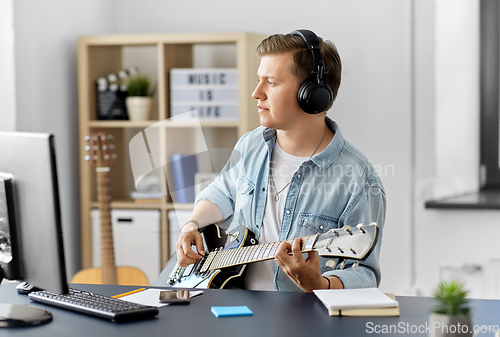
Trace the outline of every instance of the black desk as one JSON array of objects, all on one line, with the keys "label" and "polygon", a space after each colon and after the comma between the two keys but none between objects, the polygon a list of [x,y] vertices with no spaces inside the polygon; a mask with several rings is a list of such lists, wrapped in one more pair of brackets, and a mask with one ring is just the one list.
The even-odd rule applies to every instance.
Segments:
[{"label": "black desk", "polygon": [[[432,303],[431,298],[415,297],[397,297],[400,304],[401,317],[330,317],[326,309],[314,294],[301,293],[259,292],[236,290],[205,290],[203,295],[192,298],[190,305],[168,306],[162,307],[158,316],[153,319],[128,323],[113,323],[96,318],[32,302],[31,304],[49,310],[53,315],[53,322],[42,326],[26,328],[0,329],[0,336],[66,336],[89,336],[93,337],[104,336],[136,337],[163,336],[209,337],[240,336],[265,337],[270,336],[301,336],[381,336],[386,334],[368,333],[367,326],[371,322],[372,329],[389,325],[414,326],[424,326],[428,320],[428,311]],[[500,301],[484,300],[472,300],[473,320],[476,325],[500,325]],[[211,306],[225,306],[227,305],[247,305],[253,312],[253,316],[217,318],[211,313]],[[0,285],[0,302],[7,303],[30,304],[28,296],[15,293],[15,283]],[[112,296],[138,287],[98,285],[72,285],[72,287]],[[415,333],[408,331],[405,336],[427,335],[427,332]],[[493,336],[493,333],[482,333],[478,336]],[[403,335],[397,332],[392,335]]]}]

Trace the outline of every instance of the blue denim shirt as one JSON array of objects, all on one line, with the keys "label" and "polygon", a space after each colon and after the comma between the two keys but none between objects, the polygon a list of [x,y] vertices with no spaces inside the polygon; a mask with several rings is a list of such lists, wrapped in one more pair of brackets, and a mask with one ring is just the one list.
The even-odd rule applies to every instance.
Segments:
[{"label": "blue denim shirt", "polygon": [[[333,269],[325,265],[329,258],[320,258],[321,273],[325,276],[336,276],[341,280],[345,288],[377,287],[380,283],[381,275],[379,261],[383,224],[385,220],[386,204],[385,192],[377,173],[364,155],[344,139],[336,123],[326,116],[326,123],[335,134],[327,148],[304,163],[293,175],[286,199],[280,231],[279,241],[326,232],[333,228],[340,228],[346,225],[355,226],[360,223],[367,224],[377,222],[380,227],[379,239],[373,251],[366,260],[361,262],[355,271],[351,266],[354,261],[348,260],[345,269]],[[219,176],[197,196],[196,202],[203,199],[211,201],[219,207],[226,223],[232,222],[232,226],[246,225],[259,239],[266,202],[270,159],[276,140],[276,130],[260,127],[243,135],[237,143],[231,157]],[[302,291],[279,267],[275,267],[274,288],[280,291]]]}]

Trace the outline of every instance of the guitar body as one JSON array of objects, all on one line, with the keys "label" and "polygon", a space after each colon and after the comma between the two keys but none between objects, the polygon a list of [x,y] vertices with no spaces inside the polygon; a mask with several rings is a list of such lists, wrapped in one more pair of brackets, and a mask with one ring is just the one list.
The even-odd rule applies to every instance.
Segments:
[{"label": "guitar body", "polygon": [[[133,285],[148,286],[149,284],[146,276],[143,272],[138,269],[131,267],[116,267],[117,277],[117,285]],[[103,273],[101,268],[90,268],[79,271],[72,279],[72,283],[93,284],[103,284]]]},{"label": "guitar body", "polygon": [[[156,284],[164,286],[188,288],[201,288],[205,289],[214,288],[220,289],[225,288],[243,288],[243,282],[246,269],[246,265],[238,265],[205,272],[201,272],[201,266],[204,259],[185,268],[181,267],[177,264],[177,257],[175,252],[170,258],[160,275]],[[210,225],[204,230],[203,234],[208,251],[211,252],[217,250],[229,250],[256,244],[255,235],[244,226],[240,226],[227,233],[215,225]]]}]

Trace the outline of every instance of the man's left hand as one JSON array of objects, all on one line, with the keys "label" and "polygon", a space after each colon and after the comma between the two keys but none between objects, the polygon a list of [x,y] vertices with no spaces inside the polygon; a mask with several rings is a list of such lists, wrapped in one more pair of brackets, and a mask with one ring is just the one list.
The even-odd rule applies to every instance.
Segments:
[{"label": "man's left hand", "polygon": [[[328,282],[321,274],[319,255],[315,251],[309,252],[306,260],[301,253],[301,239],[299,238],[294,239],[293,244],[284,241],[278,248],[275,257],[277,263],[293,282],[306,292],[310,292],[315,289],[324,289],[328,287]],[[292,255],[288,255],[291,250]]]}]

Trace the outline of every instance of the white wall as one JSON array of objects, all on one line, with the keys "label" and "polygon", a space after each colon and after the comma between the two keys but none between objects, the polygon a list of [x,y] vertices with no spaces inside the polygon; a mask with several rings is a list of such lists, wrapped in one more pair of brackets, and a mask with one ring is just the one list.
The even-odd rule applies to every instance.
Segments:
[{"label": "white wall", "polygon": [[78,138],[77,81],[77,36],[82,35],[107,34],[113,33],[113,3],[108,1],[92,0],[73,1],[57,0],[42,1],[16,0],[14,6],[16,69],[17,107],[17,131],[48,132],[55,134],[63,230],[68,276],[71,277],[80,267],[79,175],[78,170]]},{"label": "white wall", "polygon": [[433,196],[434,178],[436,173],[435,162],[435,109],[435,60],[435,29],[434,0],[414,1],[414,19],[415,25],[413,62],[414,66],[413,81],[414,93],[412,98],[414,102],[412,146],[413,160],[413,172],[412,183],[413,187],[411,212],[412,216],[411,241],[412,249],[411,266],[412,264],[411,293],[417,293],[420,289],[416,286],[418,273],[423,273],[422,278],[425,279],[429,271],[424,269],[417,269],[417,244],[422,244],[421,240],[417,243],[417,232],[420,233],[422,219],[418,216],[424,211],[424,203]]},{"label": "white wall", "polygon": [[435,2],[435,60],[436,68],[435,75],[436,109],[435,120],[436,130],[435,134],[436,144],[436,180],[435,193],[436,197],[454,195],[479,189],[479,86],[479,1],[463,0],[440,0]]},{"label": "white wall", "polygon": [[16,104],[15,97],[15,70],[14,66],[15,62],[14,41],[14,21],[13,0],[2,0],[0,3],[0,47],[0,75],[1,79],[0,84],[0,102],[2,102],[2,106],[0,109],[0,131],[15,131]]}]

